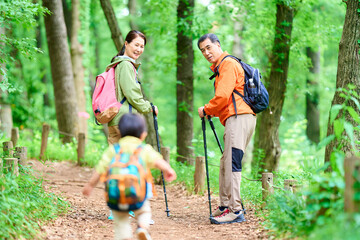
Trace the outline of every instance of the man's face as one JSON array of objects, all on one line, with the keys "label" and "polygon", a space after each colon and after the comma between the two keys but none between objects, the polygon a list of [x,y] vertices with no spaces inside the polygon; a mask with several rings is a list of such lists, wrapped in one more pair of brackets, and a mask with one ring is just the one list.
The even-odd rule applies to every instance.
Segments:
[{"label": "man's face", "polygon": [[203,55],[209,62],[213,64],[217,62],[220,57],[222,53],[222,50],[219,43],[218,42],[212,43],[210,39],[207,39],[205,40],[199,44],[200,49]]}]

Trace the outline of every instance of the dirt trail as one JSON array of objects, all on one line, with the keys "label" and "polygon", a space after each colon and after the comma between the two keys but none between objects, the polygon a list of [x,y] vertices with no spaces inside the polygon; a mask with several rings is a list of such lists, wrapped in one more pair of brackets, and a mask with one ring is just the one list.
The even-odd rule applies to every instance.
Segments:
[{"label": "dirt trail", "polygon": [[[46,165],[32,159],[30,164],[43,175],[45,189],[61,196],[71,204],[71,209],[67,214],[56,219],[42,227],[42,234],[44,239],[113,239],[112,221],[107,219],[109,211],[103,199],[103,185],[99,183],[92,194],[91,198],[84,198],[81,193],[82,188],[92,173],[92,169],[84,167],[79,167],[69,162],[47,162]],[[170,213],[170,217],[166,217],[164,197],[161,185],[156,187],[158,195],[151,200],[153,219],[156,223],[151,226],[151,235],[154,240],[185,240],[204,239],[209,240],[216,239],[227,240],[250,239],[268,239],[266,231],[262,229],[252,209],[248,209],[245,217],[247,221],[242,223],[219,225],[210,224],[208,219],[209,213],[207,196],[191,195],[180,185],[167,185],[167,196]],[[216,206],[217,197],[214,197],[211,205]],[[133,228],[136,226],[134,221]]]}]

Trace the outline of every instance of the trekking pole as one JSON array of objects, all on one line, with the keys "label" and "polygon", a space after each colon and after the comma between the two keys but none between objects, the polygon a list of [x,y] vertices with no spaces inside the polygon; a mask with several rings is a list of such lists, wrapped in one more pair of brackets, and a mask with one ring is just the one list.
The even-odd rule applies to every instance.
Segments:
[{"label": "trekking pole", "polygon": [[212,117],[208,117],[208,121],[211,127],[216,139],[218,145],[220,149],[221,153],[223,153],[223,149],[220,142],[216,132],[214,124],[211,118]]},{"label": "trekking pole", "polygon": [[[159,137],[158,128],[157,117],[155,111],[155,107],[151,102],[152,111],[153,109],[154,126],[156,134],[157,144],[159,154],[161,152],[160,147]],[[163,185],[164,197],[165,197],[166,209],[165,211],[167,215],[168,218],[169,216],[170,209],[169,211],[168,206],[166,191],[165,181],[164,178],[163,171],[161,171],[161,176]]]},{"label": "trekking pole", "polygon": [[208,166],[207,153],[206,136],[206,130],[205,117],[206,116],[202,117],[202,129],[203,133],[204,149],[205,159],[206,169],[207,183],[208,191],[209,209],[210,215],[210,219],[212,218],[211,201],[210,189],[209,176]]}]

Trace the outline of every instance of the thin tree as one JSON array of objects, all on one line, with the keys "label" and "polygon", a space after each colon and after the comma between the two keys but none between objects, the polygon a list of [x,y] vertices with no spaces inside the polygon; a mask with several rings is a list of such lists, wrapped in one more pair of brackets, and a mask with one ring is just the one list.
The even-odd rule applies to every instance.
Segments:
[{"label": "thin tree", "polygon": [[[6,137],[10,137],[11,135],[11,130],[13,125],[12,116],[12,112],[10,104],[3,101],[3,99],[5,99],[8,94],[6,90],[3,91],[1,87],[0,89],[0,130],[4,135]],[[6,72],[6,67],[4,62],[0,60],[0,70],[2,71],[0,74],[0,85],[4,84],[4,75]],[[0,27],[0,34],[1,38],[5,33],[5,28],[1,26]],[[0,47],[3,48],[5,44],[3,43],[5,42],[0,41]]]},{"label": "thin tree", "polygon": [[130,26],[130,28],[134,30],[138,30],[138,26],[134,20],[136,17],[136,7],[137,3],[136,0],[128,0],[128,7],[130,20],[129,18]]},{"label": "thin tree", "polygon": [[319,143],[320,137],[320,132],[319,111],[318,107],[319,101],[319,95],[318,82],[317,80],[319,75],[320,69],[320,50],[314,50],[310,47],[306,47],[306,53],[307,57],[311,60],[311,65],[309,68],[309,74],[307,78],[306,104],[306,113],[307,125],[306,132],[308,139],[314,143]]},{"label": "thin tree", "polygon": [[112,38],[117,50],[120,51],[124,43],[124,39],[121,32],[116,19],[115,13],[111,4],[110,0],[100,0],[101,6],[103,10],[105,16],[107,20],[110,30],[112,34]]},{"label": "thin tree", "polygon": [[291,38],[292,26],[294,15],[294,8],[285,1],[277,1],[276,7],[277,9],[276,16],[275,37],[272,52],[270,59],[271,67],[270,75],[267,81],[267,87],[269,94],[269,108],[265,111],[258,115],[256,134],[256,138],[254,150],[261,149],[264,151],[265,156],[262,162],[262,170],[274,171],[278,165],[281,152],[281,148],[279,138],[279,131],[280,119],[282,112],[286,90],[289,61],[290,44]]},{"label": "thin tree", "polygon": [[192,145],[193,133],[193,120],[192,116],[193,108],[193,79],[194,81],[193,70],[194,54],[192,44],[192,40],[191,33],[185,29],[191,29],[194,9],[194,0],[179,0],[177,11],[177,92],[177,144],[177,152],[178,154],[177,161],[192,163],[193,153]]},{"label": "thin tree", "polygon": [[78,134],[78,112],[74,82],[69,49],[65,24],[61,2],[60,0],[43,0],[43,6],[47,8],[51,11],[51,14],[46,14],[44,18],[51,65],[52,78],[54,89],[56,112],[59,132],[63,142],[69,142]]},{"label": "thin tree", "polygon": [[78,0],[72,0],[72,10],[71,8],[72,17],[71,24],[72,22],[71,31],[71,56],[74,79],[76,94],[79,113],[79,132],[85,133],[87,136],[87,125],[86,106],[85,86],[84,77],[84,69],[82,61],[83,48],[78,39],[79,32],[81,24],[79,19],[80,1]]},{"label": "thin tree", "polygon": [[[347,7],[342,36],[339,45],[338,63],[336,85],[336,89],[343,88],[347,88],[349,83],[356,87],[354,88],[357,93],[357,96],[347,102],[348,106],[353,108],[358,116],[360,116],[360,109],[356,103],[359,104],[360,86],[360,55],[359,53],[360,49],[359,45],[360,37],[360,18],[359,14],[360,4],[359,0],[346,0]],[[326,146],[325,155],[325,161],[329,163],[330,159],[331,153],[335,147],[339,145],[340,141],[336,139]],[[351,143],[346,141],[341,141],[341,151],[345,152],[346,156],[354,155],[355,153],[351,151]],[[341,95],[341,92],[337,91],[334,96],[332,103],[332,106],[336,105],[340,105],[344,103],[344,99]],[[341,111],[338,116],[345,114],[345,120],[353,124],[353,126],[359,126],[354,121],[352,117],[349,113],[349,111],[343,112]],[[329,118],[327,136],[334,134],[334,129],[333,125],[330,121],[330,116]],[[354,134],[355,144],[357,141],[357,149],[360,149],[358,142],[360,132],[356,130]]]},{"label": "thin tree", "polygon": [[[35,19],[36,20],[38,24],[36,30],[36,46],[37,48],[42,49],[43,47],[43,42],[41,34],[41,26],[42,28],[41,20],[40,16],[36,16]],[[40,68],[41,69],[40,71],[44,73],[41,77],[41,82],[46,86],[48,82],[47,75],[46,77],[45,70],[46,68],[43,63],[38,63],[41,65]],[[49,95],[47,91],[43,94],[43,105],[49,107],[50,105]]]}]

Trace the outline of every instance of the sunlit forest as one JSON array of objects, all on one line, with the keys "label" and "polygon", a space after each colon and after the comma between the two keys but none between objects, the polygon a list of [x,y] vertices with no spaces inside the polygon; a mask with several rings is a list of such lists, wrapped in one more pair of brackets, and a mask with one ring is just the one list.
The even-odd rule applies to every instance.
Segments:
[{"label": "sunlit forest", "polygon": [[[358,239],[360,235],[360,63],[360,0],[117,0],[0,0],[0,137],[3,142],[14,141],[14,133],[18,135],[12,147],[21,146],[27,147],[27,159],[43,162],[69,161],[79,166],[94,168],[107,146],[108,128],[106,124],[96,124],[92,104],[92,95],[97,75],[101,74],[123,45],[126,34],[133,29],[143,32],[147,39],[143,54],[137,61],[140,65],[138,76],[145,97],[159,108],[157,119],[160,146],[170,148],[170,164],[178,174],[176,184],[182,184],[190,194],[208,195],[206,187],[199,193],[194,193],[195,157],[204,156],[203,130],[197,109],[214,97],[214,80],[209,80],[211,64],[205,59],[198,47],[198,39],[206,33],[216,33],[221,43],[221,48],[259,70],[269,94],[269,107],[257,115],[256,130],[246,150],[242,170],[241,196],[247,209],[254,209],[261,229],[266,229],[269,239]],[[0,178],[0,239],[35,239],[42,226],[68,211],[68,203],[60,197],[46,192],[39,181],[32,173],[31,165],[19,166],[19,176],[15,177],[4,169]],[[217,195],[221,153],[210,125],[206,122],[208,170],[212,195]],[[157,149],[157,141],[152,112],[145,116],[148,127],[147,143]],[[224,127],[217,118],[212,118],[221,145],[223,145]],[[264,188],[260,181],[264,173],[273,173],[273,182],[267,185],[271,190]],[[79,159],[79,133],[85,136],[84,155]],[[49,126],[47,146],[44,150],[44,126]],[[285,179],[296,183],[289,189],[283,189]],[[5,164],[6,152],[3,148],[1,168]],[[160,178],[160,172],[153,170],[154,179]],[[37,209],[48,209],[41,214]],[[36,189],[28,187],[34,184]]]}]

